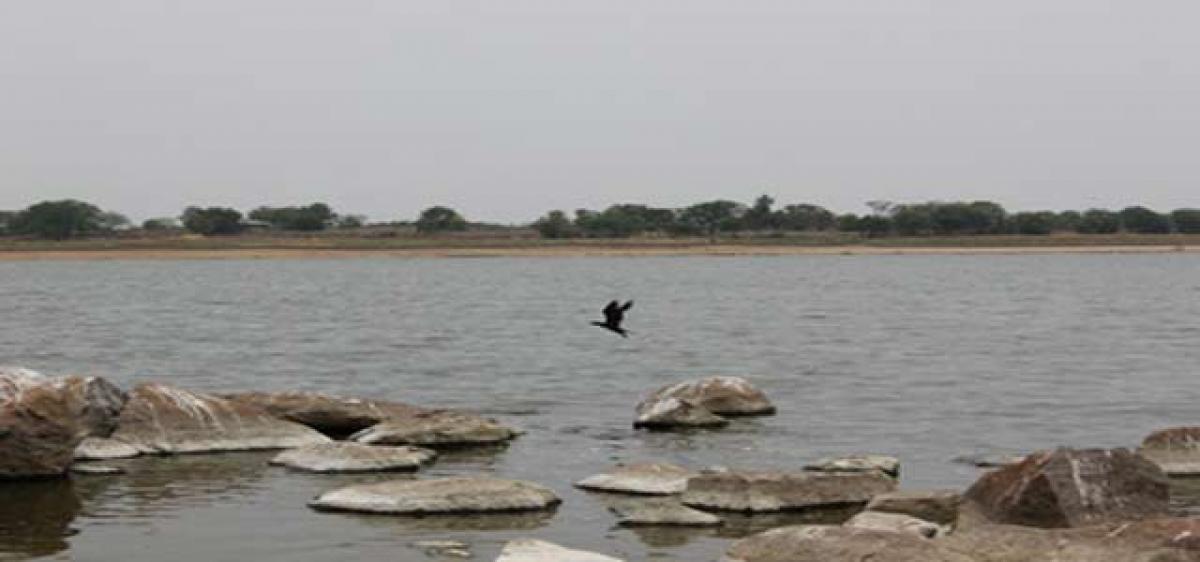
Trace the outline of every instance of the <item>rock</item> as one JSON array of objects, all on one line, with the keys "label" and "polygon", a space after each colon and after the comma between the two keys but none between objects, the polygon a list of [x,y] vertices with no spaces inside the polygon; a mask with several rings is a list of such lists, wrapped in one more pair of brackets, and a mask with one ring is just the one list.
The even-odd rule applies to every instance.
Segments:
[{"label": "rock", "polygon": [[859,472],[875,470],[882,472],[894,478],[898,478],[899,474],[900,463],[898,459],[894,457],[881,455],[853,455],[855,456],[833,457],[824,458],[804,466],[804,470],[830,472]]},{"label": "rock", "polygon": [[1138,453],[1160,467],[1166,474],[1183,476],[1200,474],[1200,427],[1175,427],[1154,432],[1144,439]]},{"label": "rock", "polygon": [[141,384],[133,390],[118,420],[118,426],[111,438],[129,444],[142,453],[163,454],[290,448],[329,442],[329,438],[310,428],[295,423],[277,419],[258,407],[243,403],[238,403],[212,395],[191,392],[158,384]]},{"label": "rock", "polygon": [[877,471],[852,473],[794,472],[732,472],[703,474],[690,479],[682,498],[684,504],[697,508],[751,512],[766,512],[796,510],[811,508],[865,504],[878,494],[894,491],[896,485],[895,480]]},{"label": "rock", "polygon": [[634,424],[634,428],[659,429],[688,428],[713,428],[728,425],[727,420],[698,405],[688,401],[673,397],[667,397],[659,400],[647,400],[638,405]]},{"label": "rock", "polygon": [[516,539],[508,542],[495,562],[624,562],[623,560],[595,553],[565,548],[552,543],[531,539]]},{"label": "rock", "polygon": [[420,515],[448,513],[472,513],[541,510],[556,507],[561,501],[550,489],[527,482],[481,477],[474,478],[465,477],[424,480],[397,480],[378,483],[350,486],[322,494],[308,504],[318,510]]},{"label": "rock", "polygon": [[414,445],[428,447],[446,447],[501,444],[518,436],[516,431],[494,421],[468,413],[445,410],[430,410],[409,417],[389,419],[352,435],[350,439],[360,443],[378,445]]},{"label": "rock", "polygon": [[1081,528],[1061,529],[1044,529],[1007,525],[988,524],[953,533],[935,542],[950,550],[970,555],[978,562],[1049,561],[1058,562],[1200,562],[1200,555],[1195,538],[1200,530],[1196,520],[1164,518],[1131,523],[1099,525]]},{"label": "rock", "polygon": [[108,438],[96,437],[87,437],[74,450],[74,460],[105,460],[129,458],[138,456],[142,453],[136,448],[126,443]]},{"label": "rock", "polygon": [[117,475],[126,473],[124,469],[117,467],[88,463],[75,464],[70,467],[70,471],[73,473],[87,475]]},{"label": "rock", "polygon": [[49,379],[37,371],[20,367],[0,366],[0,404],[22,393],[25,389],[48,381]]},{"label": "rock", "polygon": [[271,460],[269,464],[285,466],[303,471],[324,473],[339,472],[363,472],[414,471],[433,460],[438,454],[432,450],[414,447],[373,446],[347,442],[334,442],[309,445],[284,451]]},{"label": "rock", "polygon": [[249,404],[263,409],[275,417],[307,426],[329,435],[345,436],[366,429],[387,419],[409,417],[428,410],[402,403],[342,397],[310,392],[243,392],[222,396],[234,402]]},{"label": "rock", "polygon": [[9,367],[0,367],[0,403],[19,399],[24,392],[36,386],[55,385],[65,394],[66,406],[69,411],[64,414],[73,417],[86,434],[103,437],[109,435],[114,429],[116,420],[124,404],[126,396],[119,388],[105,379],[98,377],[85,377],[72,376],[51,378],[29,369]]},{"label": "rock", "polygon": [[675,502],[640,502],[626,504],[611,509],[618,516],[620,525],[628,527],[643,526],[688,526],[692,527],[719,526],[723,524],[723,520],[717,516],[685,506]]},{"label": "rock", "polygon": [[22,376],[13,376],[10,372],[4,384],[7,389],[0,401],[0,478],[28,478],[62,476],[73,459],[75,449],[88,432],[79,415],[82,407],[77,397],[63,381]]},{"label": "rock", "polygon": [[993,468],[1011,465],[1018,464],[1025,459],[1025,455],[1020,455],[989,453],[977,453],[975,454],[961,455],[952,459],[952,462],[974,466],[978,468]]},{"label": "rock", "polygon": [[426,555],[433,556],[437,556],[463,558],[469,558],[472,556],[470,550],[470,545],[464,542],[453,540],[429,540],[412,543],[412,547],[422,550]]},{"label": "rock", "polygon": [[863,511],[851,518],[843,526],[860,529],[895,532],[910,534],[925,538],[934,538],[943,533],[943,528],[934,523],[903,514],[881,512],[875,511]]},{"label": "rock", "polygon": [[701,407],[716,415],[727,416],[769,415],[776,413],[776,409],[761,390],[755,387],[744,378],[720,376],[673,384],[660,388],[645,401],[653,403],[669,398],[676,398]]},{"label": "rock", "polygon": [[850,527],[801,525],[776,528],[736,542],[728,550],[722,562],[859,562],[863,561],[878,562],[978,562],[970,556],[952,551],[941,546],[941,541],[933,541],[910,534],[862,529]]},{"label": "rock", "polygon": [[662,495],[681,494],[686,488],[688,479],[698,474],[678,466],[664,463],[640,463],[615,468],[603,473],[591,476],[575,483],[576,487],[589,490],[607,492],[652,495]]},{"label": "rock", "polygon": [[966,492],[964,498],[977,506],[984,516],[995,522],[1040,527],[1074,527],[1147,518],[1167,514],[1168,483],[1165,475],[1156,465],[1124,449],[1104,450],[1100,449],[1074,450],[1061,448],[1054,451],[1034,453],[1021,463],[986,473]]},{"label": "rock", "polygon": [[961,500],[961,495],[955,490],[929,490],[927,491],[898,491],[881,494],[874,497],[868,504],[866,510],[872,511],[903,514],[942,525],[952,526],[957,522]]}]

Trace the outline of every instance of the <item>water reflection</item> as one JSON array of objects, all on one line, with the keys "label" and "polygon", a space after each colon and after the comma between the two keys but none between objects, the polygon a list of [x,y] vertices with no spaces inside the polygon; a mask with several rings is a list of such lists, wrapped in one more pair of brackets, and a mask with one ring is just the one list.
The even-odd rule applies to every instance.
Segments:
[{"label": "water reflection", "polygon": [[0,482],[0,553],[33,556],[45,556],[66,550],[68,546],[66,538],[76,533],[70,526],[79,513],[82,503],[70,480],[64,479]]},{"label": "water reflection", "polygon": [[82,489],[104,488],[92,494],[96,501],[87,502],[86,515],[99,518],[129,517],[146,519],[193,506],[207,505],[246,497],[261,489],[261,482],[269,469],[266,463],[273,453],[225,453],[221,454],[187,455],[164,457],[146,457],[105,463],[124,468],[128,473],[114,478],[91,477],[76,479]]}]

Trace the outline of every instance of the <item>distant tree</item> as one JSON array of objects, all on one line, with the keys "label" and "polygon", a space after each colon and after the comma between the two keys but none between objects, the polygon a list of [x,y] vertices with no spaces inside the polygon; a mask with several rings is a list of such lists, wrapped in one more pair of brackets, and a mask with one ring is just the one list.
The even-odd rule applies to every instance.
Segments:
[{"label": "distant tree", "polygon": [[871,209],[872,213],[878,216],[889,216],[893,214],[896,206],[893,202],[884,200],[872,200],[865,203],[867,207]]},{"label": "distant tree", "polygon": [[847,213],[837,217],[836,227],[838,231],[845,232],[860,232],[861,219],[856,215],[852,213]]},{"label": "distant tree", "polygon": [[771,208],[776,201],[768,195],[764,194],[757,198],[753,206],[748,209],[744,216],[745,228],[752,230],[766,230],[780,227],[776,220],[776,215]]},{"label": "distant tree", "polygon": [[860,232],[867,236],[872,238],[885,236],[891,233],[893,229],[893,219],[889,217],[880,215],[868,215],[860,218],[857,225]]},{"label": "distant tree", "polygon": [[366,225],[367,218],[365,215],[351,214],[353,215],[340,215],[336,217],[335,222],[337,228],[348,229],[360,228]]},{"label": "distant tree", "polygon": [[682,211],[679,216],[679,226],[683,231],[698,234],[702,234],[712,237],[721,232],[738,231],[742,226],[740,219],[745,210],[744,206],[736,202],[725,200],[716,200],[690,206]]},{"label": "distant tree", "polygon": [[102,212],[99,219],[100,229],[109,231],[126,228],[131,226],[131,221],[125,215],[114,212]]},{"label": "distant tree", "polygon": [[1124,209],[1119,213],[1121,225],[1128,232],[1148,234],[1170,233],[1170,222],[1166,216],[1141,206],[1132,206]]},{"label": "distant tree", "polygon": [[259,207],[249,213],[249,219],[267,222],[276,228],[285,230],[312,231],[322,230],[336,219],[336,215],[328,205],[323,203],[314,203],[303,207]]},{"label": "distant tree", "polygon": [[1040,212],[1022,212],[1012,215],[1010,222],[1011,222],[1014,233],[1026,235],[1047,235],[1052,233],[1056,226],[1058,216],[1056,213],[1048,211],[1042,211]]},{"label": "distant tree", "polygon": [[554,239],[572,237],[576,231],[575,226],[563,211],[559,210],[555,210],[548,213],[533,223],[533,227],[537,230],[542,237]]},{"label": "distant tree", "polygon": [[150,231],[158,231],[175,229],[180,227],[179,220],[171,217],[165,217],[163,218],[153,218],[143,221],[142,225],[142,229]]},{"label": "distant tree", "polygon": [[8,224],[11,233],[36,236],[42,238],[61,240],[94,233],[104,229],[103,217],[104,213],[97,207],[89,203],[69,199],[56,201],[45,201],[31,206],[15,215]]},{"label": "distant tree", "polygon": [[929,235],[933,230],[934,225],[932,215],[932,207],[928,204],[904,204],[892,207],[890,211],[891,215],[891,221],[897,233],[903,236]]},{"label": "distant tree", "polygon": [[1055,230],[1064,231],[1078,231],[1079,226],[1082,221],[1082,214],[1077,211],[1064,211],[1056,214],[1055,226]]},{"label": "distant tree", "polygon": [[1181,233],[1190,234],[1200,233],[1200,209],[1179,209],[1171,212],[1171,219],[1176,230]]},{"label": "distant tree", "polygon": [[432,233],[452,231],[461,231],[467,229],[467,222],[456,210],[442,206],[435,206],[426,209],[421,213],[415,224],[418,233]]},{"label": "distant tree", "polygon": [[808,204],[795,204],[786,206],[775,214],[774,222],[782,229],[796,231],[817,231],[830,230],[836,225],[837,219],[833,213],[820,206]]},{"label": "distant tree", "polygon": [[0,235],[4,235],[9,234],[10,225],[19,212],[14,211],[0,211]]},{"label": "distant tree", "polygon": [[1077,231],[1084,234],[1110,234],[1118,232],[1121,226],[1120,218],[1118,214],[1107,210],[1097,209],[1090,209],[1083,213],[1078,224]]},{"label": "distant tree", "polygon": [[193,206],[186,208],[181,218],[184,227],[189,231],[207,236],[237,234],[242,230],[242,215],[239,211],[229,208],[216,207],[202,208]]}]

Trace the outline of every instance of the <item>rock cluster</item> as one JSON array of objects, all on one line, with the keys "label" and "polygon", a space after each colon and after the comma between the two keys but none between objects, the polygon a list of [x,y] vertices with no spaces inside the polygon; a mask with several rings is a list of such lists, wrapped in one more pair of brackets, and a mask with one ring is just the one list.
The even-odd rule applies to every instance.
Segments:
[{"label": "rock cluster", "polygon": [[763,392],[741,377],[711,377],[699,380],[683,382],[665,386],[654,392],[637,406],[634,427],[651,429],[706,428],[720,427],[728,424],[727,417],[742,416],[771,415],[777,410]]}]

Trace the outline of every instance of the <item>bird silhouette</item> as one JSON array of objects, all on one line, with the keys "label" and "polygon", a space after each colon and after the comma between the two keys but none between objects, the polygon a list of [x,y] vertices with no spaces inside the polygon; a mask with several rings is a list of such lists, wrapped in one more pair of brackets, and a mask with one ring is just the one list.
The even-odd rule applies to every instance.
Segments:
[{"label": "bird silhouette", "polygon": [[592,322],[592,325],[604,328],[627,338],[629,332],[621,327],[625,312],[629,310],[633,305],[633,300],[629,301],[622,305],[617,301],[613,300],[602,310],[605,317],[605,322]]}]

